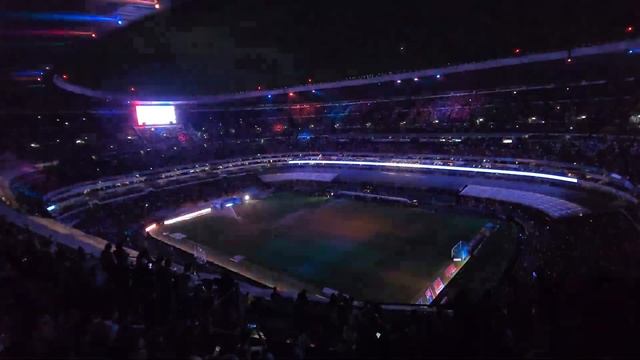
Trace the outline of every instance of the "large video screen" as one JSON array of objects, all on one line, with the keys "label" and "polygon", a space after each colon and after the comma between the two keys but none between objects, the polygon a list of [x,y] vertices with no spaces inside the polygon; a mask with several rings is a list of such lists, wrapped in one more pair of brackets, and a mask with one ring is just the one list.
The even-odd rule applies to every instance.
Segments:
[{"label": "large video screen", "polygon": [[140,105],[136,106],[137,122],[139,126],[163,126],[176,124],[176,120],[175,107],[172,105]]}]

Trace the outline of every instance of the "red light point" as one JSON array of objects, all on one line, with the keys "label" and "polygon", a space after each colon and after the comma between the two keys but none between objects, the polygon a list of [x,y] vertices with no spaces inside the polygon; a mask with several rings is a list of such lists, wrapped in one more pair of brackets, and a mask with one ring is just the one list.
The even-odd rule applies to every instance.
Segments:
[{"label": "red light point", "polygon": [[630,25],[631,26],[627,26],[625,29],[625,32],[628,33],[632,33],[634,31],[634,27]]}]

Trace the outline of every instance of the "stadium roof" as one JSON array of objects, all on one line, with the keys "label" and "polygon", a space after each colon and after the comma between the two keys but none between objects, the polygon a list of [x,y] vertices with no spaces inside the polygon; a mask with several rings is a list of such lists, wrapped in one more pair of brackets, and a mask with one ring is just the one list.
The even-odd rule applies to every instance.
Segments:
[{"label": "stadium roof", "polygon": [[[4,110],[10,106],[40,108],[43,102],[69,104],[60,100],[61,95],[53,89],[49,81],[51,74],[56,71],[56,64],[65,63],[79,55],[80,50],[100,41],[111,33],[124,30],[131,24],[149,15],[169,9],[171,3],[178,4],[184,0],[32,0],[10,1],[6,0],[0,6],[0,73],[0,107]],[[43,100],[46,96],[52,99]]]},{"label": "stadium roof", "polygon": [[572,3],[552,2],[455,3],[426,1],[397,3],[391,2],[376,3],[356,1],[278,2],[220,0],[216,1],[192,1],[146,18],[122,31],[114,32],[90,44],[59,68],[59,73],[66,72],[74,82],[90,88],[112,91],[130,91],[142,94],[191,96],[205,94],[220,94],[287,87],[297,84],[327,82],[370,74],[397,72],[508,57],[518,48],[520,56],[552,50],[566,49],[628,38],[633,35],[625,32],[627,25],[635,23],[639,10],[631,1],[581,3],[579,7]]},{"label": "stadium roof", "polygon": [[576,216],[588,213],[588,210],[574,203],[561,199],[537,193],[511,189],[473,185],[469,185],[459,194],[464,196],[477,197],[518,204],[537,209],[554,218],[572,216]]},{"label": "stadium roof", "polygon": [[0,10],[0,51],[3,55],[0,59],[0,67],[9,70],[8,76],[13,79],[28,73],[42,70],[70,56],[77,55],[77,49],[86,46],[88,42],[94,42],[115,30],[121,30],[142,18],[159,11],[161,7],[168,7],[172,0],[49,0],[45,1],[33,0],[5,1]]},{"label": "stadium roof", "polygon": [[[444,83],[452,84],[451,90],[468,90],[474,93],[491,90],[474,88],[468,76],[465,82],[455,81],[451,82],[449,78],[471,73],[478,79],[478,74],[489,73],[488,77],[479,82],[486,87],[504,80],[506,72],[497,74],[490,71],[509,69],[513,78],[521,82],[508,84],[514,86],[513,91],[519,90],[516,86],[531,86],[529,78],[533,77],[541,88],[556,86],[556,82],[560,81],[569,86],[574,79],[565,77],[563,73],[580,73],[579,81],[601,81],[601,75],[610,78],[613,74],[611,68],[620,68],[618,76],[622,78],[635,75],[638,63],[636,57],[640,55],[640,38],[622,41],[573,49],[540,53],[427,69],[406,72],[367,76],[339,81],[296,85],[275,89],[264,89],[241,92],[210,95],[199,95],[187,96],[175,94],[169,95],[152,95],[129,91],[110,91],[94,89],[76,84],[71,79],[65,79],[58,75],[54,76],[54,83],[61,88],[73,93],[97,98],[137,103],[167,101],[176,104],[209,104],[248,99],[263,99],[277,95],[308,94],[320,91],[385,84],[380,89],[388,93],[388,86],[400,85],[404,81],[415,86],[424,86],[431,83],[433,90],[437,89],[443,90]],[[515,72],[516,68],[523,71]]]}]

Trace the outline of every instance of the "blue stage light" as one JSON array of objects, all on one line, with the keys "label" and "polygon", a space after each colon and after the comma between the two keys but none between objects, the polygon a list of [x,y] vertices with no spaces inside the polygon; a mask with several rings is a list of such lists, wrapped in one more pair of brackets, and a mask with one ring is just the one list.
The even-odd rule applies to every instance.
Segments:
[{"label": "blue stage light", "polygon": [[13,72],[13,75],[19,77],[39,76],[45,75],[44,74],[44,72],[39,70],[24,70],[26,71],[21,71]]},{"label": "blue stage light", "polygon": [[117,22],[122,21],[117,18],[108,16],[103,16],[90,14],[76,13],[57,12],[46,13],[24,12],[8,12],[6,13],[0,14],[0,18],[17,18],[29,20],[55,21],[72,22]]}]

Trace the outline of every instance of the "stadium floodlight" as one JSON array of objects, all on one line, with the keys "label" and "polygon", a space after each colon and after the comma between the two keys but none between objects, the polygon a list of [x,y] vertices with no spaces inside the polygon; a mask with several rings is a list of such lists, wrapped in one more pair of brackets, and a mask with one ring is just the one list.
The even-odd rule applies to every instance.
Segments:
[{"label": "stadium floodlight", "polygon": [[56,205],[51,205],[46,208],[48,212],[50,212],[56,209]]},{"label": "stadium floodlight", "polygon": [[164,225],[168,225],[176,223],[187,220],[204,215],[205,215],[211,212],[211,208],[207,208],[205,209],[199,210],[194,212],[182,215],[175,218],[170,219],[163,221]]},{"label": "stadium floodlight", "polygon": [[355,165],[366,166],[389,167],[404,168],[419,169],[440,170],[466,172],[484,173],[500,175],[506,175],[530,177],[561,181],[573,183],[578,183],[577,179],[572,177],[524,171],[480,168],[439,165],[434,165],[411,163],[385,162],[363,161],[335,160],[289,160],[288,164],[311,165],[317,164],[338,165]]}]

